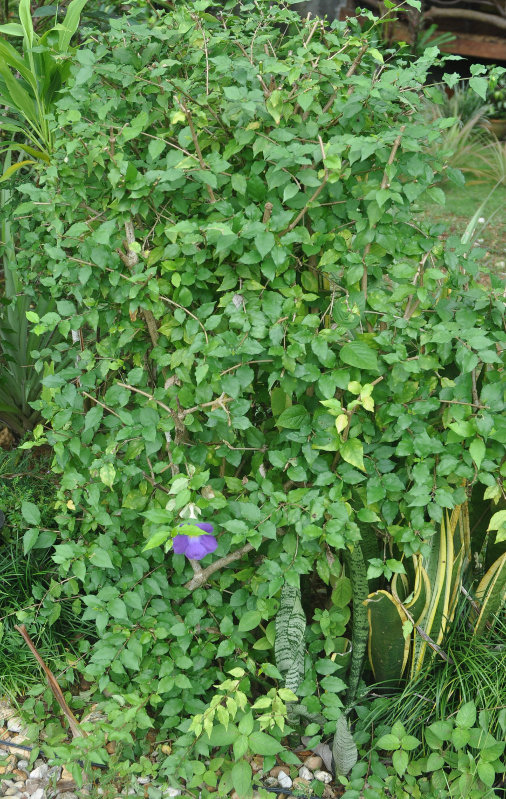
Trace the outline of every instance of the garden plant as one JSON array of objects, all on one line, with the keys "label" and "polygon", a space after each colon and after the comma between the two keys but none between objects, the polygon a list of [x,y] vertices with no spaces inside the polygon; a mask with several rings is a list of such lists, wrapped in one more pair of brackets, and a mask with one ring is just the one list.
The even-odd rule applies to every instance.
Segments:
[{"label": "garden plant", "polygon": [[[51,336],[35,360],[43,391],[32,406],[42,420],[22,447],[51,446],[58,488],[54,506],[54,540],[42,542],[37,508],[25,505],[24,553],[47,546],[58,569],[58,593],[42,598],[48,608],[70,607],[97,631],[78,640],[79,651],[61,684],[75,715],[93,701],[104,715],[101,723],[83,724],[84,735],[63,743],[61,732],[46,740],[49,753],[65,761],[79,785],[91,762],[102,763],[124,780],[146,777],[195,797],[236,793],[241,799],[264,787],[260,777],[278,762],[296,774],[301,735],[309,748],[328,741],[346,799],[397,797],[496,797],[503,770],[505,712],[479,706],[463,691],[447,713],[413,735],[402,715],[375,733],[368,721],[370,690],[396,697],[415,679],[446,663],[453,625],[464,623],[470,646],[496,638],[506,581],[504,302],[498,279],[486,288],[479,278],[479,254],[456,235],[441,242],[438,229],[417,219],[421,202],[444,203],[441,180],[464,181],[437,147],[447,120],[424,118],[424,99],[444,100],[428,75],[442,60],[437,48],[395,58],[375,44],[381,21],[364,11],[367,24],[300,19],[293,2],[177,2],[169,13],[137,11],[110,21],[109,31],[85,31],[67,81],[46,118],[51,132],[51,162],[16,171],[2,207],[16,249],[23,290],[33,300],[26,315],[34,335]],[[43,722],[51,696],[42,683],[25,702],[25,712]],[[489,79],[476,67],[470,85],[483,98]],[[35,303],[41,294],[55,304],[51,311],[38,314]]]}]

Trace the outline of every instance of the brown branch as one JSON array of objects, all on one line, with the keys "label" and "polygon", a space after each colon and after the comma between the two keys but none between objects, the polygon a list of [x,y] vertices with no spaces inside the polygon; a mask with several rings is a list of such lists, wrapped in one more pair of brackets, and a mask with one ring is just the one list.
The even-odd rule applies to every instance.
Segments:
[{"label": "brown branch", "polygon": [[[125,221],[126,248],[127,250],[126,254],[119,250],[119,255],[127,267],[131,270],[137,265],[139,259],[137,253],[130,247],[135,241],[135,233],[132,219]],[[151,310],[143,309],[142,314],[154,348],[158,342],[158,332],[156,322],[153,314]]]},{"label": "brown branch", "polygon": [[[281,237],[295,228],[298,223],[306,213],[311,203],[315,201],[325,186],[328,180],[329,174],[324,162],[323,160],[324,176],[322,183],[317,188],[305,206],[288,226],[280,235]],[[324,153],[323,142],[320,135],[318,136],[320,147],[322,154],[322,159],[324,159]]]},{"label": "brown branch", "polygon": [[40,655],[32,641],[26,629],[25,625],[14,625],[14,629],[18,631],[31,651],[40,666],[44,672],[52,692],[67,720],[74,738],[81,737],[86,737],[86,733],[81,729],[77,720],[66,702],[60,687],[55,677]]},{"label": "brown branch", "polygon": [[202,322],[193,313],[183,306],[179,304],[171,299],[164,296],[160,295],[160,299],[182,310],[199,323],[203,331],[205,336],[206,341],[207,345],[209,342],[206,330]]},{"label": "brown branch", "polygon": [[[196,153],[202,170],[208,170],[208,167],[204,160],[198,139],[195,130],[191,113],[187,107],[183,104],[180,105],[185,114],[191,134]],[[207,189],[211,203],[215,203],[216,199],[212,187],[208,184],[206,184]]]},{"label": "brown branch", "polygon": [[456,8],[448,8],[430,7],[423,15],[424,19],[431,19],[435,17],[439,18],[454,19],[467,19],[485,23],[502,29],[506,29],[506,19],[495,15],[460,7]]},{"label": "brown branch", "polygon": [[151,401],[153,401],[165,410],[169,415],[173,416],[175,412],[168,406],[148,392],[145,391],[131,385],[120,382],[116,384],[133,392],[138,393],[146,397]]},{"label": "brown branch", "polygon": [[241,558],[255,548],[249,542],[239,549],[221,558],[196,574],[194,572],[194,577],[183,586],[188,590],[192,591],[203,585],[212,574],[231,563]]},{"label": "brown branch", "polygon": [[[394,142],[383,174],[381,185],[381,189],[385,189],[389,185],[389,181],[387,169],[394,161],[406,125],[402,125],[398,135]],[[367,266],[365,260],[371,249],[371,243],[368,243],[364,250],[363,259],[363,267],[364,267],[361,284],[361,289],[364,296],[364,303],[367,299],[368,287],[368,279]],[[372,329],[370,323],[368,322],[368,328]]]}]

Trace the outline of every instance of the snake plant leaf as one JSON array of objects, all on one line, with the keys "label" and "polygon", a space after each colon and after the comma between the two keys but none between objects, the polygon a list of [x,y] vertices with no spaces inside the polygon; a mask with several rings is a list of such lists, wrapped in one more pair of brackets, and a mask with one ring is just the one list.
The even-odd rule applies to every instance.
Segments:
[{"label": "snake plant leaf", "polygon": [[380,590],[368,596],[366,602],[368,618],[369,634],[368,653],[375,680],[380,683],[397,684],[401,678],[408,661],[410,646],[410,637],[404,638],[403,633],[403,624],[409,620],[400,603],[388,591]]},{"label": "snake plant leaf", "polygon": [[346,776],[357,762],[358,758],[358,750],[349,728],[345,714],[343,712],[338,719],[336,725],[336,730],[334,738],[332,751],[333,765],[335,775],[341,775]]},{"label": "snake plant leaf", "polygon": [[281,591],[280,606],[276,616],[275,625],[275,638],[274,649],[277,668],[284,675],[286,688],[296,693],[304,675],[304,640],[306,625],[306,618],[301,603],[301,596],[300,589],[285,583]]},{"label": "snake plant leaf", "polygon": [[[413,618],[415,625],[420,625],[428,609],[431,595],[431,588],[427,573],[422,564],[422,559],[420,555],[415,555],[411,560],[414,565],[413,571],[414,577],[414,588],[411,594],[407,594],[404,582],[399,579],[406,576],[396,573],[392,579],[392,594],[396,600],[408,610]],[[399,582],[403,587],[399,591]],[[404,593],[405,599],[402,598]]]},{"label": "snake plant leaf", "polygon": [[348,690],[346,696],[346,703],[347,707],[354,700],[359,683],[366,651],[369,632],[368,628],[367,613],[364,603],[369,593],[366,564],[360,543],[356,543],[352,553],[346,554],[346,563],[348,568],[353,590],[352,645],[351,663],[348,678]]},{"label": "snake plant leaf", "polygon": [[[431,593],[429,605],[421,627],[426,634],[430,638],[437,644],[441,644],[448,619],[448,608],[451,586],[451,570],[453,563],[453,531],[450,532],[450,523],[448,518],[443,519],[439,528],[429,542],[430,550],[426,563],[426,569],[431,589]],[[414,641],[412,671],[412,677],[420,672],[425,657],[427,653],[428,641],[421,636],[417,636]]]},{"label": "snake plant leaf", "polygon": [[498,614],[502,605],[506,600],[506,551],[493,563],[480,582],[476,590],[476,599],[482,606],[474,627],[474,635],[478,636],[483,633],[486,625],[494,616]]}]

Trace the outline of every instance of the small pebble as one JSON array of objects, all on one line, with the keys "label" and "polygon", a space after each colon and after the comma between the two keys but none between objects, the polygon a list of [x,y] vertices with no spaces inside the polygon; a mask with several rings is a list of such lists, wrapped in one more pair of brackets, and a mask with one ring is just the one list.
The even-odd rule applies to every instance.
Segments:
[{"label": "small pebble", "polygon": [[45,799],[46,794],[43,788],[39,788],[31,794],[31,799]]},{"label": "small pebble", "polygon": [[280,771],[278,775],[278,781],[281,787],[284,788],[288,789],[292,787],[292,780],[289,775],[284,772],[285,771]]},{"label": "small pebble", "polygon": [[17,765],[18,768],[23,770],[27,770],[29,765],[28,760],[23,759],[19,759],[21,760],[18,760]]},{"label": "small pebble", "polygon": [[314,775],[315,779],[322,782],[326,784],[330,783],[332,780],[332,776],[328,772],[319,770],[321,771],[316,771]]},{"label": "small pebble", "polygon": [[[57,795],[56,799],[78,799],[77,795],[72,792],[67,791],[57,794]],[[99,788],[98,791],[100,790]]]},{"label": "small pebble", "polygon": [[296,777],[293,781],[293,787],[295,788],[299,787],[301,790],[304,789],[310,784],[309,781],[300,777]]},{"label": "small pebble", "polygon": [[137,782],[141,785],[145,785],[150,783],[150,778],[144,777],[139,777],[138,779],[137,777]]},{"label": "small pebble", "polygon": [[311,771],[304,765],[299,769],[299,777],[309,782],[313,779],[313,775]]},{"label": "small pebble", "polygon": [[35,780],[43,780],[47,778],[49,770],[48,764],[42,762],[42,764],[33,769],[30,773],[29,778]]},{"label": "small pebble", "polygon": [[265,778],[265,784],[270,787],[273,787],[278,785],[278,781],[277,777],[269,776]]},{"label": "small pebble", "polygon": [[18,795],[18,789],[14,787],[8,787],[4,792],[4,796],[14,796]]},{"label": "small pebble", "polygon": [[271,777],[275,777],[277,778],[280,773],[282,771],[286,773],[286,767],[279,765],[277,765],[272,768],[269,773]]},{"label": "small pebble", "polygon": [[317,755],[313,755],[305,759],[304,764],[307,768],[313,771],[320,770],[323,764],[323,761],[321,757]]},{"label": "small pebble", "polygon": [[181,789],[170,787],[169,787],[163,790],[163,796],[173,797],[177,796],[181,794]]},{"label": "small pebble", "polygon": [[16,733],[20,733],[23,728],[22,722],[20,718],[16,716],[11,717],[13,718],[8,719],[7,724],[7,729],[12,732]]}]

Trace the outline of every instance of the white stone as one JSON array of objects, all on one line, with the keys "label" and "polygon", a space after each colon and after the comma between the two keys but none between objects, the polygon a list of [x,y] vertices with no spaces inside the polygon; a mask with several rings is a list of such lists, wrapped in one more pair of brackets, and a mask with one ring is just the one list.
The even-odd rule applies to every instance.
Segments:
[{"label": "white stone", "polygon": [[44,780],[48,777],[49,769],[48,764],[44,763],[32,770],[29,775],[30,779],[39,780]]},{"label": "white stone", "polygon": [[311,771],[305,766],[302,766],[299,770],[299,777],[306,780],[310,781],[313,779],[313,775]]},{"label": "white stone", "polygon": [[145,785],[150,783],[150,778],[144,777],[139,777],[138,779],[137,777],[137,782],[141,785]]},{"label": "white stone", "polygon": [[45,799],[45,791],[41,788],[39,788],[31,794],[31,799]]},{"label": "white stone", "polygon": [[181,794],[181,789],[170,787],[167,788],[163,790],[163,795],[169,797],[173,797],[177,796]]},{"label": "white stone", "polygon": [[316,771],[314,775],[315,779],[322,782],[326,784],[330,783],[332,780],[332,775],[325,771]]},{"label": "white stone", "polygon": [[23,725],[20,718],[16,716],[11,717],[13,718],[8,719],[7,724],[7,729],[12,732],[16,733],[20,733],[23,728]]},{"label": "white stone", "polygon": [[292,780],[289,775],[284,772],[285,771],[280,771],[277,778],[279,783],[281,787],[288,789],[292,787]]},{"label": "white stone", "polygon": [[25,770],[26,771],[29,765],[28,760],[22,759],[17,761],[17,768],[21,770]]}]

